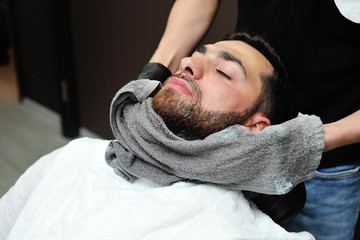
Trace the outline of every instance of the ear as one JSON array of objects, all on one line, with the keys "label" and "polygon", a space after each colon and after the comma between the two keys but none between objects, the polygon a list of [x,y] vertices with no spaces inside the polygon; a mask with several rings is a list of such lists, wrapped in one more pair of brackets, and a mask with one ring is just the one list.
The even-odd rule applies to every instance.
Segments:
[{"label": "ear", "polygon": [[246,130],[254,132],[259,132],[265,128],[271,125],[270,120],[262,113],[258,112],[254,114],[245,122],[244,121],[243,128]]}]

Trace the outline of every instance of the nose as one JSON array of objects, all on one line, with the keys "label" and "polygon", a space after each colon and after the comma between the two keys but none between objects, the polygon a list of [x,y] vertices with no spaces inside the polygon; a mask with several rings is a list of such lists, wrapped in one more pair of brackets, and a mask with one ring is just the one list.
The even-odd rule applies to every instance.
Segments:
[{"label": "nose", "polygon": [[183,73],[185,73],[192,77],[195,80],[200,80],[202,76],[203,70],[202,61],[201,63],[200,59],[193,57],[186,57],[182,59],[180,63],[180,71]]}]

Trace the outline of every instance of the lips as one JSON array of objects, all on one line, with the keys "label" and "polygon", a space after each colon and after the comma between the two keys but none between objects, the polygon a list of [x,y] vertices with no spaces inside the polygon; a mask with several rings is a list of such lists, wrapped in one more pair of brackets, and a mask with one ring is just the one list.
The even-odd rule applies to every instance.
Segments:
[{"label": "lips", "polygon": [[165,88],[169,88],[174,90],[180,93],[188,96],[190,97],[194,96],[192,94],[192,92],[187,83],[184,79],[175,76],[169,79],[164,87]]}]

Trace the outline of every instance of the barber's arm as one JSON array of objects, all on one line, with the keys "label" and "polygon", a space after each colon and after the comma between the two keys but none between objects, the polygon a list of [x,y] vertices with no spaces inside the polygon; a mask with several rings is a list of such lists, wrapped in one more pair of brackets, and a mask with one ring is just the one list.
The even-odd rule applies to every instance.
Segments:
[{"label": "barber's arm", "polygon": [[344,118],[332,123],[324,124],[323,127],[325,147],[323,151],[324,152],[343,146],[355,143],[360,142],[360,109],[354,113]]},{"label": "barber's arm", "polygon": [[177,0],[174,4],[170,13],[165,31],[156,51],[149,62],[158,62],[169,68],[170,71],[174,73],[178,68],[181,58],[188,56],[203,37],[209,28],[218,8],[219,0]]}]

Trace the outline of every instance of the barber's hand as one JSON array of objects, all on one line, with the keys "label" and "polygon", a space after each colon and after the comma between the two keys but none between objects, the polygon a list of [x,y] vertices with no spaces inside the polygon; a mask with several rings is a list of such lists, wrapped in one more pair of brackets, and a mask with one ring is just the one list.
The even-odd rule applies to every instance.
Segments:
[{"label": "barber's hand", "polygon": [[166,67],[163,65],[159,63],[153,62],[146,64],[139,75],[138,75],[137,79],[148,79],[161,81],[163,83],[166,79],[172,75],[171,71]]}]

